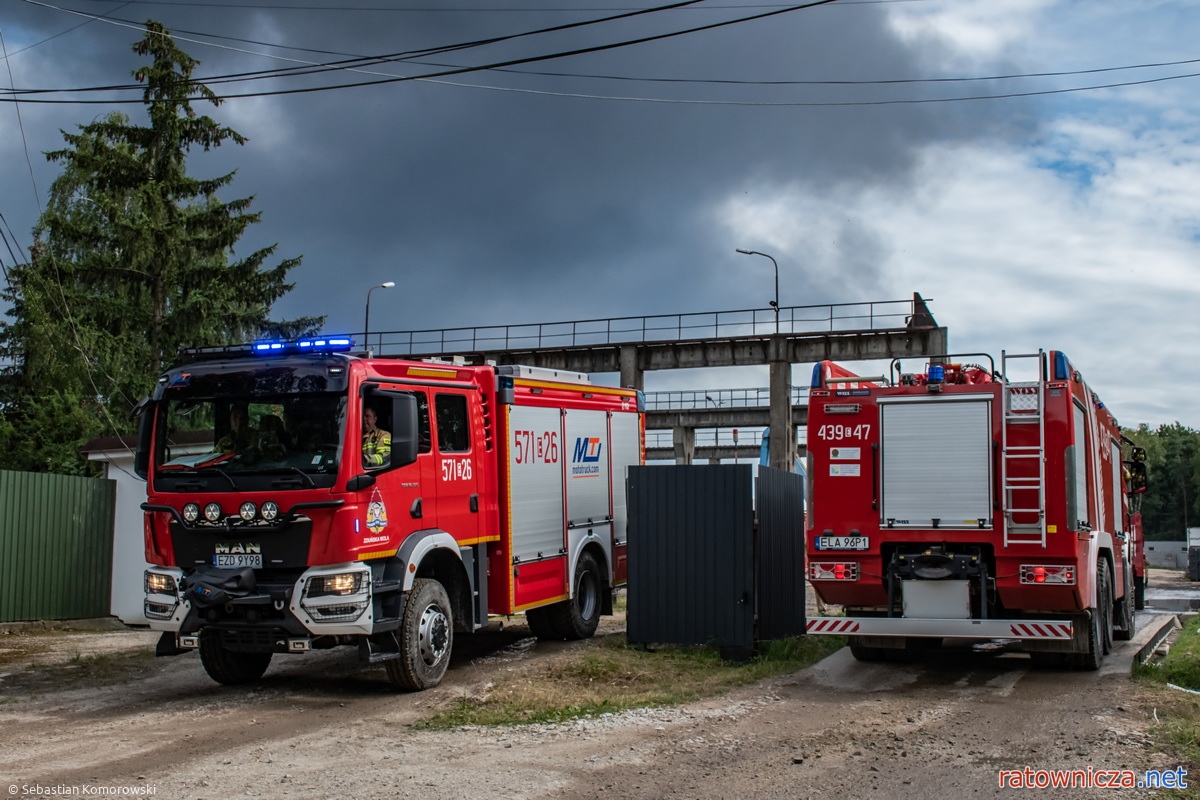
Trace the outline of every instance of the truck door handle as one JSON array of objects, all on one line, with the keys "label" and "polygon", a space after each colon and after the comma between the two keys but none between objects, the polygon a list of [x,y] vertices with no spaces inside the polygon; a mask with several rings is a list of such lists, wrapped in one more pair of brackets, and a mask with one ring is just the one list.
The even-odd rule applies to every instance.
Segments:
[{"label": "truck door handle", "polygon": [[416,498],[413,502],[410,508],[410,516],[414,519],[418,519],[422,518],[422,498]]},{"label": "truck door handle", "polygon": [[479,509],[478,494],[472,494],[470,497],[469,506],[471,512],[477,513]]}]

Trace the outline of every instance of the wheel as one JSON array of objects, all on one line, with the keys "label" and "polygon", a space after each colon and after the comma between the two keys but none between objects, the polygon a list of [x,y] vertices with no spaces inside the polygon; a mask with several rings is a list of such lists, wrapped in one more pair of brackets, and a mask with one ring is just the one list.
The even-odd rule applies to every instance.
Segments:
[{"label": "wheel", "polygon": [[433,579],[417,578],[407,596],[400,626],[396,633],[400,654],[400,658],[384,662],[390,682],[410,692],[434,687],[441,682],[449,664],[453,641],[453,620],[449,598],[441,583]]},{"label": "wheel", "polygon": [[1097,606],[1101,611],[1101,626],[1104,647],[1103,651],[1106,656],[1111,652],[1114,639],[1113,631],[1114,613],[1114,593],[1112,575],[1108,563],[1102,559],[1099,566],[1100,580],[1098,580],[1098,587],[1102,587],[1103,591],[1097,591]]},{"label": "wheel", "polygon": [[1087,632],[1087,652],[1071,654],[1071,667],[1080,670],[1094,671],[1100,668],[1106,649],[1106,643],[1111,638],[1111,589],[1108,582],[1108,565],[1102,559],[1097,569],[1095,606],[1088,615],[1089,621]]},{"label": "wheel", "polygon": [[207,674],[216,682],[226,685],[237,685],[251,683],[257,680],[264,674],[270,663],[272,656],[272,652],[237,652],[226,649],[222,645],[218,634],[201,634],[199,651],[202,664]]},{"label": "wheel", "polygon": [[[596,560],[590,553],[584,553],[577,563],[575,577],[573,598],[535,611],[546,614],[544,619],[539,619],[539,613],[527,614],[531,629],[539,639],[557,639],[576,640],[590,638],[595,632],[599,623],[603,583]],[[548,630],[543,629],[543,623],[548,623]]]},{"label": "wheel", "polygon": [[1145,609],[1145,595],[1148,581],[1146,575],[1134,578],[1134,609],[1140,611]]},{"label": "wheel", "polygon": [[1068,657],[1072,654],[1055,652],[1038,652],[1036,651],[1029,654],[1034,667],[1040,669],[1060,669],[1067,663]]},{"label": "wheel", "polygon": [[558,638],[551,615],[552,607],[540,607],[527,610],[525,614],[527,623],[533,636],[543,640],[552,640]]},{"label": "wheel", "polygon": [[1113,635],[1114,640],[1126,641],[1131,640],[1135,631],[1134,614],[1134,609],[1137,579],[1135,578],[1126,584],[1126,592],[1124,598],[1116,603],[1116,616],[1121,626],[1114,628]]},{"label": "wheel", "polygon": [[887,660],[887,649],[873,646],[868,646],[855,643],[855,637],[851,637],[848,645],[852,655],[856,660],[869,663],[874,662],[878,662]]}]

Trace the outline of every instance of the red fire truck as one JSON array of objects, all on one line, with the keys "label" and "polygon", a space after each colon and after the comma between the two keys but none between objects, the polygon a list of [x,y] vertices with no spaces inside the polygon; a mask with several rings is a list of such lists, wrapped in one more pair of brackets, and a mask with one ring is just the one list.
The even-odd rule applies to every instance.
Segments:
[{"label": "red fire truck", "polygon": [[[1116,420],[1061,351],[1002,355],[999,372],[989,355],[950,356],[934,360],[920,373],[907,373],[894,361],[889,375],[863,379],[829,361],[816,365],[811,385],[807,432],[810,507],[806,525],[807,578],[822,601],[843,606],[845,616],[817,616],[807,622],[809,634],[848,635],[853,656],[864,661],[908,657],[947,638],[1005,640],[1042,662],[1096,670],[1114,640],[1132,637],[1134,609],[1143,607],[1145,566],[1138,494],[1146,490],[1145,451],[1124,439]],[[1014,368],[1024,381],[1009,378]]]},{"label": "red fire truck", "polygon": [[[600,614],[612,613],[612,590],[626,580],[625,469],[644,460],[644,401],[637,391],[592,385],[583,374],[514,366],[475,366],[356,356],[350,339],[316,339],[188,350],[186,363],[167,371],[142,405],[136,468],[149,485],[144,519],[147,562],[144,610],[152,628],[163,631],[160,655],[198,649],[207,674],[223,684],[257,681],[275,653],[300,653],[341,645],[355,645],[363,662],[382,662],[392,683],[412,691],[438,685],[447,669],[455,632],[477,631],[492,615],[524,614],[540,638],[584,638],[594,634]],[[217,447],[185,447],[199,431],[213,431]],[[391,437],[371,432],[368,419]]]}]

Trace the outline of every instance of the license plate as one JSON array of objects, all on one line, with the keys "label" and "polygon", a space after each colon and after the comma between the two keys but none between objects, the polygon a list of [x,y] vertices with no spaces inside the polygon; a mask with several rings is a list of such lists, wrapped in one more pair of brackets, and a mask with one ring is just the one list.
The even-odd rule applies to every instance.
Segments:
[{"label": "license plate", "polygon": [[262,554],[217,554],[212,557],[214,566],[221,567],[244,568],[242,567],[262,568]]},{"label": "license plate", "polygon": [[869,537],[863,536],[821,536],[816,538],[815,546],[817,550],[865,550],[869,549]]}]

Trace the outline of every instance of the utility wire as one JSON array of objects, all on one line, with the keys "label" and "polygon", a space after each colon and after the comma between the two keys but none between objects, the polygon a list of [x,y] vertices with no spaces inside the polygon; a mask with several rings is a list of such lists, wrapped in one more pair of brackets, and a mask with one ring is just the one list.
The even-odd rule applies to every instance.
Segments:
[{"label": "utility wire", "polygon": [[[34,171],[29,153],[28,143],[19,103],[15,109],[25,157],[34,194],[36,205],[40,215],[42,208]],[[9,78],[10,86],[15,90],[16,86],[12,71],[11,63],[8,58],[6,45],[2,27],[0,27],[0,52],[3,52]]]},{"label": "utility wire", "polygon": [[[360,56],[352,54],[323,51],[308,51],[349,57],[347,61],[316,64],[264,53],[252,53],[264,57],[298,62],[307,65],[286,70],[269,70],[195,79],[202,84],[227,82],[242,77],[279,75],[290,70],[306,70],[312,67],[328,67],[380,76],[385,81],[373,81],[336,87],[314,87],[305,91],[316,91],[393,81],[420,80],[459,87],[572,98],[671,104],[763,106],[850,106],[958,102],[1033,96],[1095,90],[1195,77],[1191,74],[1092,86],[987,95],[977,95],[946,98],[919,98],[863,101],[787,102],[688,100],[575,93],[430,80],[434,76],[487,69],[513,74],[601,79],[634,82],[731,85],[892,85],[973,82],[1096,74],[1127,70],[1169,67],[1197,63],[1200,59],[1192,59],[1080,70],[1009,74],[993,76],[849,81],[742,81],[715,79],[684,79],[639,77],[517,70],[489,66],[466,68],[444,65],[448,71],[424,76],[405,77],[347,67],[338,64],[373,62],[378,63],[412,56],[416,53],[401,53],[382,56]],[[24,96],[35,93],[68,93],[77,91],[142,90],[141,85],[90,87],[74,90],[19,90],[24,102],[54,102],[92,104],[97,101],[38,101]],[[306,49],[273,43],[234,39],[252,44],[304,51]],[[258,96],[293,92],[270,92],[241,95],[229,95],[225,97]],[[474,42],[444,46],[448,49],[473,46]],[[235,39],[214,34],[188,32],[214,38]],[[118,20],[104,19],[111,24],[127,24],[131,27],[141,27]],[[198,44],[220,47],[210,42],[188,40]],[[34,4],[62,10],[48,4],[27,0]],[[417,53],[431,53],[439,48],[429,48]],[[540,30],[553,31],[560,26]],[[99,101],[104,102],[135,102],[131,101]],[[682,5],[676,4],[668,8],[676,8]]]}]

